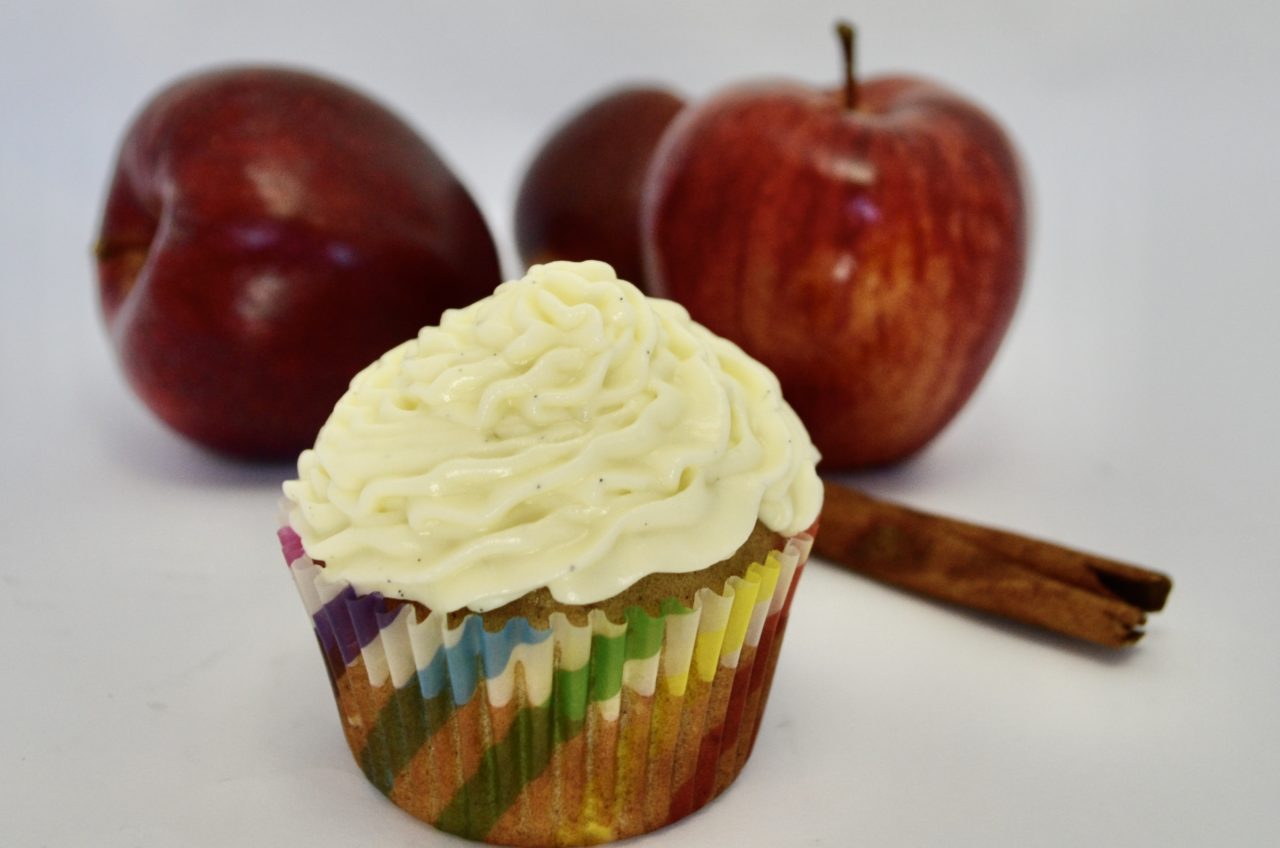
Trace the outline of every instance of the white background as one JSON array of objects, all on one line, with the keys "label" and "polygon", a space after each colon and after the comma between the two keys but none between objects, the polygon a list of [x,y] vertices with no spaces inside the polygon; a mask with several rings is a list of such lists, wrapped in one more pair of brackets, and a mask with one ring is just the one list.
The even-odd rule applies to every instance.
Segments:
[{"label": "white background", "polygon": [[1032,533],[1164,569],[1177,579],[1171,601],[1137,649],[1113,655],[923,602],[818,564],[806,573],[761,743],[740,782],[709,809],[643,844],[942,846],[1280,845],[1280,661],[1280,558],[1277,364],[1280,80],[1280,7],[1274,3],[1086,2],[637,3],[218,2],[5,3],[0,13],[0,840],[6,846],[446,845],[454,842],[399,812],[365,783],[345,748],[311,632],[274,544],[276,497],[289,468],[240,466],[207,455],[170,434],[133,398],[117,371],[98,318],[89,248],[116,145],[129,116],[176,74],[228,60],[279,60],[320,70],[373,92],[421,129],[476,194],[515,273],[510,214],[519,174],[545,131],[581,101],[616,82],[656,78],[698,97],[741,78],[786,75],[828,85],[838,71],[831,20],[855,13],[863,31],[863,72],[905,69],[942,79],[988,106],[1016,137],[1032,180],[1035,211],[1033,252],[1023,302],[995,365],[969,406],[925,454],[904,467],[856,479],[870,490],[924,508]]}]

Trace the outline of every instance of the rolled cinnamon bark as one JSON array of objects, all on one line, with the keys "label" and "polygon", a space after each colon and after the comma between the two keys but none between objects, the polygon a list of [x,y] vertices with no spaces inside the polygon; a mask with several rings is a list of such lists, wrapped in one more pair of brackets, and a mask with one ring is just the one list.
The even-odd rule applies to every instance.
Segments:
[{"label": "rolled cinnamon bark", "polygon": [[1170,579],[1164,574],[1000,530],[935,516],[878,500],[847,487],[826,480],[825,502],[814,552],[850,570],[928,596],[1111,647],[1130,646],[1142,637],[1146,613],[1162,609],[1172,586]]}]

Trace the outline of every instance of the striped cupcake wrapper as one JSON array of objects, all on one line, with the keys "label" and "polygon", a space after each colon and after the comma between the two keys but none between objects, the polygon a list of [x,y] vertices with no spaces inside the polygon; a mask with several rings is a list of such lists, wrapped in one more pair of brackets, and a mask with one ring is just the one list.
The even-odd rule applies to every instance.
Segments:
[{"label": "striped cupcake wrapper", "polygon": [[401,808],[445,831],[490,843],[527,846],[595,844],[651,831],[685,816],[718,795],[737,775],[753,747],[778,655],[794,589],[813,540],[802,533],[717,591],[699,590],[691,609],[670,598],[655,617],[634,606],[615,624],[597,609],[579,626],[557,612],[543,630],[518,617],[496,632],[485,631],[481,615],[471,615],[451,629],[445,615],[431,614],[420,620],[413,606],[389,603],[379,594],[359,595],[351,586],[322,579],[322,569],[305,556],[294,532],[279,531],[286,558],[316,630],[350,748],[366,777]]}]

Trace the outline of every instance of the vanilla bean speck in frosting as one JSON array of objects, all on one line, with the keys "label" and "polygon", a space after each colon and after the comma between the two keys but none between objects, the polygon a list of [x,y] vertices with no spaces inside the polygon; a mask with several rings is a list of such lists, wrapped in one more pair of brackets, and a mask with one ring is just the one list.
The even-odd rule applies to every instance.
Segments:
[{"label": "vanilla bean speck in frosting", "polygon": [[445,312],[439,326],[426,327],[356,376],[284,490],[291,504],[290,523],[327,576],[349,582],[359,590],[417,601],[436,611],[489,610],[545,586],[560,603],[589,604],[614,596],[650,573],[697,571],[732,555],[759,522],[782,535],[807,529],[818,516],[823,492],[814,467],[819,456],[769,370],[693,321],[677,303],[648,298],[601,262],[539,265],[470,307]]}]

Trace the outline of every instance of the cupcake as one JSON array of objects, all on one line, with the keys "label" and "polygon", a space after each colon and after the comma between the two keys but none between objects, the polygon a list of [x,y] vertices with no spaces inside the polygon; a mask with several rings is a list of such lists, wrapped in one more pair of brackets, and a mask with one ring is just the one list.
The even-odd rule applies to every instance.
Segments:
[{"label": "cupcake", "polygon": [[733,782],[754,745],[798,577],[806,560],[822,498],[814,448],[770,371],[693,321],[676,303],[648,298],[601,262],[539,265],[468,308],[453,310],[356,376],[285,489],[287,520],[279,536],[324,656],[347,741],[362,772],[395,804],[444,831],[495,844],[534,846],[596,844],[652,831],[703,806]]}]

